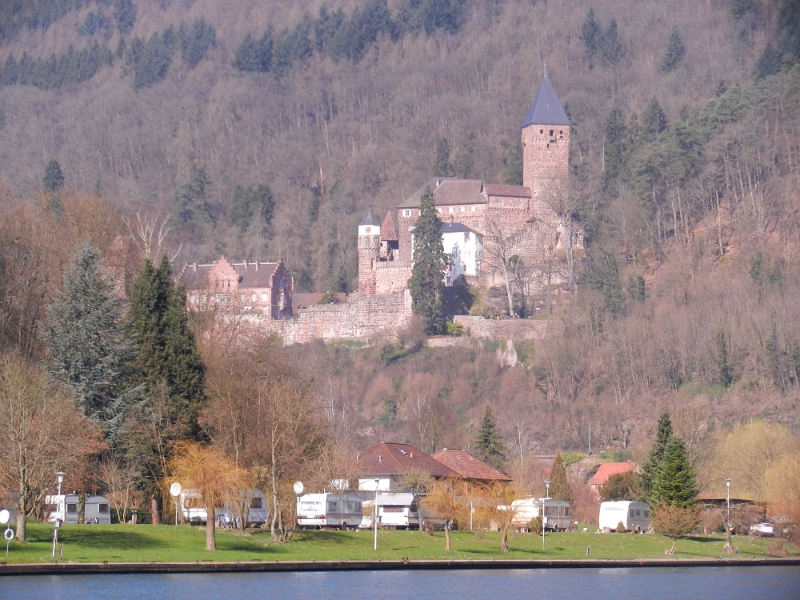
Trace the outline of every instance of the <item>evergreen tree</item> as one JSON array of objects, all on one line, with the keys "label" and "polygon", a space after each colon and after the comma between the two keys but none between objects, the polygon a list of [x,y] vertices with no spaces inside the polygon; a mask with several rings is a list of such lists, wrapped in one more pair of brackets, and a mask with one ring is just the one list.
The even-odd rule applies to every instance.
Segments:
[{"label": "evergreen tree", "polygon": [[417,220],[413,232],[413,259],[414,263],[408,285],[412,298],[412,311],[425,321],[425,330],[428,335],[443,333],[445,329],[445,321],[443,313],[443,296],[445,266],[446,262],[443,247],[441,228],[441,222],[434,207],[434,198],[430,190],[427,188],[420,201],[420,215]]},{"label": "evergreen tree", "polygon": [[593,59],[597,53],[600,45],[600,40],[602,36],[602,30],[600,24],[595,18],[594,10],[590,8],[582,25],[581,30],[580,38],[585,47],[585,52],[589,62],[589,69],[593,69]]},{"label": "evergreen tree", "polygon": [[663,501],[670,505],[685,508],[694,504],[697,497],[697,491],[694,471],[685,448],[684,442],[676,436],[672,436],[667,443],[661,460],[652,481],[651,504],[657,504]]},{"label": "evergreen tree", "polygon": [[126,388],[127,376],[126,365],[132,356],[130,343],[126,338],[122,306],[112,281],[102,273],[99,253],[87,241],[76,253],[69,268],[65,273],[63,290],[57,292],[47,311],[48,320],[41,336],[49,346],[46,367],[54,378],[68,385],[75,393],[85,416],[101,425],[112,443],[128,406],[140,390]]},{"label": "evergreen tree", "polygon": [[572,491],[567,478],[566,469],[560,452],[556,454],[551,470],[549,494],[550,498],[572,502]]},{"label": "evergreen tree", "polygon": [[185,291],[174,288],[169,261],[165,255],[156,269],[148,258],[133,284],[127,319],[133,339],[135,355],[131,363],[137,382],[144,383],[151,394],[161,385],[165,385],[171,406],[187,420],[194,435],[198,435],[197,414],[204,399],[205,369],[188,322],[185,304]]},{"label": "evergreen tree", "polygon": [[506,457],[506,449],[503,443],[502,437],[497,430],[496,421],[489,406],[487,404],[481,424],[476,436],[475,446],[478,456],[488,464],[498,469],[502,467]]},{"label": "evergreen tree", "polygon": [[668,73],[676,69],[682,60],[685,54],[685,47],[680,34],[679,27],[675,25],[670,36],[667,49],[662,60],[661,71]]},{"label": "evergreen tree", "polygon": [[135,23],[136,19],[136,9],[131,0],[114,0],[114,15],[119,32],[124,35],[130,31]]},{"label": "evergreen tree", "polygon": [[451,148],[447,139],[443,137],[437,140],[435,148],[434,167],[434,176],[439,177],[451,177],[455,175],[454,167],[450,159],[451,152]]},{"label": "evergreen tree", "polygon": [[604,165],[603,180],[606,187],[613,180],[620,176],[623,172],[626,160],[627,151],[629,147],[625,115],[621,109],[613,108],[606,119],[604,130]]},{"label": "evergreen tree", "polygon": [[212,183],[204,167],[200,166],[194,173],[191,179],[177,188],[175,193],[177,202],[176,216],[180,224],[193,221],[212,223],[213,219],[207,199]]},{"label": "evergreen tree", "polygon": [[673,435],[672,427],[669,413],[665,411],[660,416],[658,424],[656,439],[649,453],[648,458],[642,468],[641,478],[641,484],[643,496],[649,500],[652,489],[653,479],[663,457],[666,449],[667,444]]},{"label": "evergreen tree", "polygon": [[523,154],[521,140],[516,138],[512,143],[503,143],[504,152],[502,161],[503,163],[503,183],[510,185],[516,185],[521,186],[523,183]]},{"label": "evergreen tree", "polygon": [[190,28],[183,22],[179,29],[179,35],[182,57],[191,68],[195,67],[205,56],[209,48],[216,45],[216,35],[215,28],[203,18],[194,21]]},{"label": "evergreen tree", "polygon": [[623,47],[619,38],[616,20],[612,19],[609,26],[603,34],[599,41],[599,48],[602,62],[604,66],[613,66],[619,63],[623,55]]},{"label": "evergreen tree", "polygon": [[50,160],[46,166],[43,181],[43,187],[46,193],[54,194],[64,188],[65,178],[59,163],[55,160]]},{"label": "evergreen tree", "polygon": [[666,116],[662,108],[656,98],[653,97],[644,112],[642,121],[642,134],[645,142],[648,143],[655,141],[659,134],[666,129],[668,124]]}]

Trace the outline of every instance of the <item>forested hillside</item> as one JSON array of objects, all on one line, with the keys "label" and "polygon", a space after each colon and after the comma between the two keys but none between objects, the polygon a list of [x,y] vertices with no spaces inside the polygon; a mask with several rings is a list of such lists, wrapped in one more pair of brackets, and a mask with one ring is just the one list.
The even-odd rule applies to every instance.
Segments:
[{"label": "forested hillside", "polygon": [[[571,158],[575,217],[586,228],[587,250],[579,265],[579,291],[571,303],[538,297],[539,316],[565,320],[564,336],[517,349],[523,367],[501,368],[493,346],[422,353],[412,340],[403,348],[381,344],[365,351],[317,346],[300,350],[297,362],[307,365],[348,447],[362,447],[380,438],[408,438],[426,448],[470,444],[486,403],[492,403],[509,447],[515,443],[520,457],[530,450],[586,447],[589,421],[602,446],[644,448],[661,409],[671,408],[678,428],[695,451],[712,430],[760,417],[794,427],[800,383],[800,280],[794,265],[798,247],[800,72],[797,0],[672,0],[660,3],[545,0],[358,0],[335,2],[176,0],[45,0],[4,3],[0,13],[0,178],[3,182],[4,297],[3,344],[35,357],[41,350],[36,331],[41,309],[84,232],[103,248],[123,226],[113,214],[169,217],[167,244],[181,262],[216,258],[283,259],[295,276],[298,291],[352,288],[356,272],[355,231],[369,201],[379,215],[418,189],[442,164],[451,174],[515,184],[519,175],[519,129],[545,69],[573,123]],[[63,176],[64,198],[53,202],[61,181],[47,165],[55,159]],[[436,161],[436,148],[449,148],[444,161]]]}]

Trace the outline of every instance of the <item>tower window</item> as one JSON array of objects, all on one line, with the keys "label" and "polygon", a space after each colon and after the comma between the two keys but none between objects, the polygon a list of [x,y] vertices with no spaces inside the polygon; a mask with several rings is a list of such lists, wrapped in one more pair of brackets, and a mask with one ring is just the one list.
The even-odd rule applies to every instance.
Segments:
[{"label": "tower window", "polygon": [[460,207],[460,212],[465,212],[466,208],[465,210],[465,207],[461,206],[463,207]]},{"label": "tower window", "polygon": [[405,209],[407,210],[403,210],[403,216],[406,217],[410,217],[411,215],[411,210],[409,209]]},{"label": "tower window", "polygon": [[540,129],[540,134],[543,134],[543,129]]}]

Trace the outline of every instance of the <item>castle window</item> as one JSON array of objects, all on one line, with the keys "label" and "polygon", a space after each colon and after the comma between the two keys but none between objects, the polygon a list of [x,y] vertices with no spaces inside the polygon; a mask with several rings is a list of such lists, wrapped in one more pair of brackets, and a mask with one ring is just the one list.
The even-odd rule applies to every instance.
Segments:
[{"label": "castle window", "polygon": [[540,134],[543,134],[543,129],[540,129]]},{"label": "castle window", "polygon": [[463,207],[460,207],[460,212],[465,212],[466,208],[465,210],[465,207],[461,206]]},{"label": "castle window", "polygon": [[190,302],[192,305],[196,304],[197,298],[195,294],[192,294],[190,297]]},{"label": "castle window", "polygon": [[254,292],[251,296],[251,302],[256,302],[257,300],[257,294],[255,293]]},{"label": "castle window", "polygon": [[407,209],[402,211],[404,217],[410,217],[411,215],[411,210]]},{"label": "castle window", "polygon": [[242,303],[246,302],[246,294],[240,294],[240,302]]},{"label": "castle window", "polygon": [[267,302],[268,300],[268,294],[266,293],[262,293],[262,302]]},{"label": "castle window", "polygon": [[449,207],[448,211],[449,213],[453,213],[453,207]]},{"label": "castle window", "polygon": [[554,130],[550,130],[549,133],[550,136],[553,136],[554,134]]},{"label": "castle window", "polygon": [[471,212],[476,212],[476,208],[475,206],[471,206]]},{"label": "castle window", "polygon": [[472,227],[475,228],[477,228],[479,226],[478,221],[473,221],[472,223]]}]

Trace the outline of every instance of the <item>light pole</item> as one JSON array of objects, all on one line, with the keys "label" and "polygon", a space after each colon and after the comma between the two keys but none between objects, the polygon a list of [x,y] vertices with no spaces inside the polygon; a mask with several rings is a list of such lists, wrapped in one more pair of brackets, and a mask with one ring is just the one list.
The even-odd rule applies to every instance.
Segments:
[{"label": "light pole", "polygon": [[66,518],[66,505],[61,495],[62,486],[65,476],[65,472],[57,472],[58,491],[56,503],[57,511],[54,527],[52,554],[53,559],[55,557],[58,540],[57,536],[61,521],[59,515],[63,513]]},{"label": "light pole", "polygon": [[725,548],[726,553],[732,552],[733,549],[731,539],[731,533],[730,510],[730,492],[731,480],[726,478],[727,498],[727,509],[726,528],[727,542]]},{"label": "light pole", "polygon": [[[546,524],[545,511],[545,503],[546,502],[542,501],[541,513],[542,531],[542,550],[544,553],[545,547],[545,528]],[[549,494],[550,480],[545,480],[546,490],[546,499],[549,499]]]},{"label": "light pole", "polygon": [[375,478],[375,497],[373,511],[374,538],[374,550],[377,551],[377,543],[378,521],[378,496],[379,480]]}]

